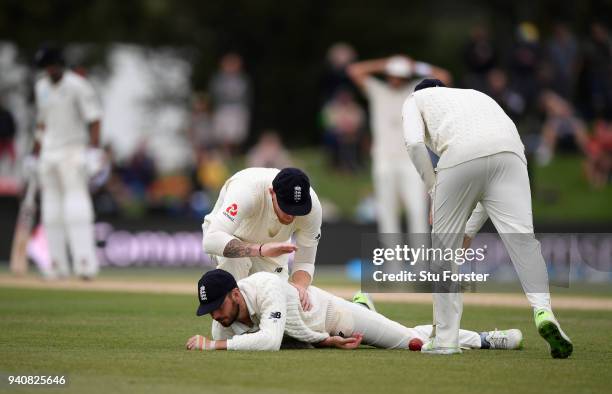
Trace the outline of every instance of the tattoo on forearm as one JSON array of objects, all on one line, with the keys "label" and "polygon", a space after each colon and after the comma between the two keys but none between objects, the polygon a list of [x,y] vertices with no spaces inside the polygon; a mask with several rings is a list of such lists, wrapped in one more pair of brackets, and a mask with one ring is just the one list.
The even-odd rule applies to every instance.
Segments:
[{"label": "tattoo on forearm", "polygon": [[249,244],[241,241],[237,239],[234,239],[227,243],[224,249],[223,254],[224,257],[234,258],[243,257],[250,257],[250,249]]}]

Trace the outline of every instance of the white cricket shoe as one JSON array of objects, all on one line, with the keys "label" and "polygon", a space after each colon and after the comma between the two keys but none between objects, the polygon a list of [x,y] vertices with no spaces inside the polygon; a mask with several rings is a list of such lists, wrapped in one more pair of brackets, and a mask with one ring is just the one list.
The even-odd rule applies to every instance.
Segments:
[{"label": "white cricket shoe", "polygon": [[421,353],[425,354],[436,355],[446,355],[461,354],[462,352],[461,348],[443,347],[435,347],[433,344],[433,339],[425,344],[421,348]]},{"label": "white cricket shoe", "polygon": [[495,329],[496,330],[490,331],[486,334],[485,339],[490,345],[490,349],[518,350],[523,348],[523,337],[522,332],[518,329],[499,330]]}]

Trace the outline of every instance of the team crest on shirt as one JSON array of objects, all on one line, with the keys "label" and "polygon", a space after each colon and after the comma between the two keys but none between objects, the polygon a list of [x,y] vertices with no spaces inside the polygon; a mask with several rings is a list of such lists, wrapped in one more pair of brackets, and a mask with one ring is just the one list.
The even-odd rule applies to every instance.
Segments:
[{"label": "team crest on shirt", "polygon": [[224,215],[233,222],[238,212],[238,205],[235,203],[233,203],[227,207],[224,212]]},{"label": "team crest on shirt", "polygon": [[295,186],[294,189],[294,200],[296,203],[301,201],[302,190],[301,186]]}]

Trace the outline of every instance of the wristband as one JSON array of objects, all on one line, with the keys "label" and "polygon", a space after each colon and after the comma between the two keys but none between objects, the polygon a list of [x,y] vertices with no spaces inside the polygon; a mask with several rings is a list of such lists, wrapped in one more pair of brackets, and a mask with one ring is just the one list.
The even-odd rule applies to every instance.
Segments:
[{"label": "wristband", "polygon": [[264,243],[260,244],[259,251],[259,257],[264,257],[262,254],[262,248],[264,244],[262,244]]},{"label": "wristband", "polygon": [[216,341],[212,340],[209,340],[207,345],[206,338],[202,336],[198,336],[198,347],[201,351],[208,350],[216,350]]}]

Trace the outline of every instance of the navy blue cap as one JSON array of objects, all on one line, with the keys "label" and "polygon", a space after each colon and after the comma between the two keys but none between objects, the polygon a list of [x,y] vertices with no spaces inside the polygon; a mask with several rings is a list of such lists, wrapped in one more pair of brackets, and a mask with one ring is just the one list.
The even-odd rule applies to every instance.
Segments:
[{"label": "navy blue cap", "polygon": [[310,181],[306,174],[302,171],[296,168],[284,168],[277,174],[272,183],[273,188],[279,206],[282,211],[289,215],[298,216],[303,216],[309,214],[312,207],[312,203],[310,193]]},{"label": "navy blue cap", "polygon": [[42,68],[53,65],[57,65],[64,66],[64,59],[62,49],[55,44],[46,43],[35,53],[35,62],[37,67]]},{"label": "navy blue cap", "polygon": [[238,287],[234,277],[226,271],[219,269],[214,269],[204,274],[198,282],[198,299],[200,304],[196,314],[199,316],[206,315],[219,308],[224,301],[227,294]]},{"label": "navy blue cap", "polygon": [[438,79],[434,79],[432,78],[430,79],[426,79],[420,82],[414,89],[415,92],[422,89],[434,87],[446,87],[446,85]]}]

